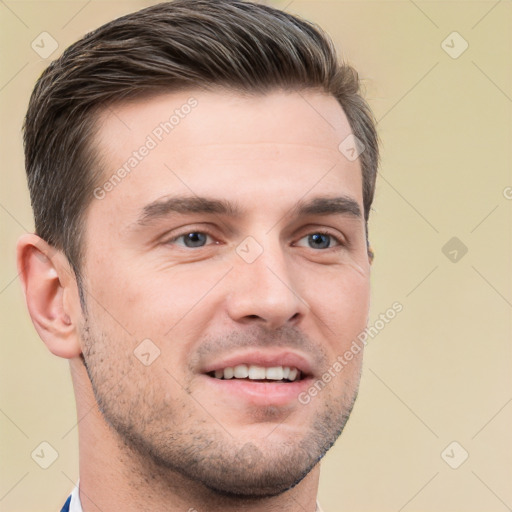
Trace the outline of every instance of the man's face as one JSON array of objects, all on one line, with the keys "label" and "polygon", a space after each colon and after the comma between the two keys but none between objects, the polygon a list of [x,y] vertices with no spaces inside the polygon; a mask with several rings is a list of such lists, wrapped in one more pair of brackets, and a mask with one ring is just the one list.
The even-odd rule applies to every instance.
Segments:
[{"label": "man's face", "polygon": [[[136,453],[223,493],[259,496],[278,494],[304,478],[341,433],[357,394],[362,357],[360,352],[308,402],[299,399],[326,372],[366,326],[369,304],[369,270],[363,214],[360,160],[349,161],[337,147],[352,132],[343,111],[333,97],[308,91],[242,97],[234,93],[188,91],[141,99],[112,107],[101,116],[96,140],[104,172],[100,186],[117,174],[92,202],[86,214],[84,281],[87,315],[82,331],[84,356],[95,394],[105,418]],[[176,111],[170,125],[161,125]]]}]

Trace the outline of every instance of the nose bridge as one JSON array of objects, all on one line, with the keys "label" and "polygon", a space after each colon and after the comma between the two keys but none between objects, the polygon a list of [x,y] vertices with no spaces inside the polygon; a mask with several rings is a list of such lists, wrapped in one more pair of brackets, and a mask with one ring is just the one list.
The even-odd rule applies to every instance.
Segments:
[{"label": "nose bridge", "polygon": [[289,321],[297,322],[299,317],[303,315],[307,306],[295,288],[295,281],[285,249],[275,235],[261,236],[260,241],[249,235],[236,249],[236,255],[234,269],[231,276],[232,286],[228,302],[228,313],[236,321],[258,320],[266,323],[272,327],[279,327]]}]

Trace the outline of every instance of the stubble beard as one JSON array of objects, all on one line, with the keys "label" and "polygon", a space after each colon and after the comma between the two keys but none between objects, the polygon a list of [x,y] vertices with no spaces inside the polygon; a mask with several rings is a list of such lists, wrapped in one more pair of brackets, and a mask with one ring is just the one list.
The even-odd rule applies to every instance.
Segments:
[{"label": "stubble beard", "polygon": [[132,354],[128,360],[124,354],[116,357],[108,347],[121,346],[103,333],[96,334],[90,321],[86,318],[82,331],[84,346],[83,360],[100,412],[118,440],[118,446],[138,461],[134,464],[151,479],[158,478],[167,480],[171,486],[176,473],[224,497],[258,499],[280,495],[300,482],[314,467],[332,446],[343,431],[357,397],[360,374],[347,385],[342,396],[334,396],[323,389],[326,397],[323,405],[312,414],[311,427],[298,439],[273,442],[271,433],[257,441],[246,442],[233,436],[185,391],[174,403],[163,400],[151,403],[147,398],[155,396],[154,380],[148,379],[133,380],[130,376],[131,371],[140,372],[139,363]]}]

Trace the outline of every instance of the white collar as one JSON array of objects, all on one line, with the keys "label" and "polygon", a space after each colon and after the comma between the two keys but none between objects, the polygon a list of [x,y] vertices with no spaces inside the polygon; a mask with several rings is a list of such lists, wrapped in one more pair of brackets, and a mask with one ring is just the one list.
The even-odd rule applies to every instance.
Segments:
[{"label": "white collar", "polygon": [[71,499],[69,508],[69,512],[83,512],[83,511],[79,495],[79,481],[77,481],[77,483],[73,490],[71,494]]}]

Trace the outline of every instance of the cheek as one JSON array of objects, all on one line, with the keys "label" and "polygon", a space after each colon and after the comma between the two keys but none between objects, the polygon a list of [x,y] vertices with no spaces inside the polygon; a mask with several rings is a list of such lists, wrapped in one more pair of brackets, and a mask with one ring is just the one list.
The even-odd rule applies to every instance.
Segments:
[{"label": "cheek", "polygon": [[330,346],[333,352],[337,355],[345,351],[352,342],[366,327],[370,303],[370,283],[368,273],[362,272],[358,269],[348,265],[335,268],[321,276],[318,275],[308,281],[304,298],[311,308],[311,321],[318,319],[317,324],[327,340],[330,340]]},{"label": "cheek", "polygon": [[98,261],[94,267],[90,266],[87,273],[88,279],[87,286],[91,292],[88,302],[92,302],[94,309],[107,323],[109,319],[120,328],[123,328],[135,337],[149,337],[148,328],[155,334],[161,335],[171,329],[176,321],[186,313],[186,305],[198,299],[197,295],[199,291],[189,285],[190,281],[179,272],[166,273],[151,271],[140,267],[134,262],[124,261],[120,258],[112,256],[112,261],[116,261],[116,265],[111,265],[106,261]]},{"label": "cheek", "polygon": [[121,272],[120,268],[93,283],[100,305],[93,303],[94,318],[99,325],[118,340],[118,347],[133,351],[143,340],[150,339],[160,350],[159,361],[163,364],[185,372],[187,360],[195,344],[210,327],[209,325],[219,313],[220,304],[217,286],[227,270],[223,267],[209,268],[207,273],[194,265],[184,268],[176,267],[158,271],[138,268],[132,264],[129,272]]}]

